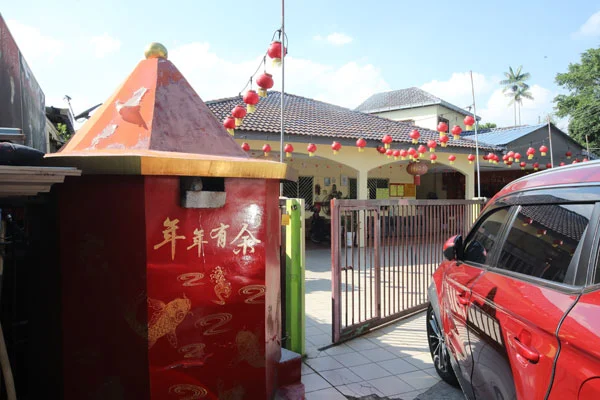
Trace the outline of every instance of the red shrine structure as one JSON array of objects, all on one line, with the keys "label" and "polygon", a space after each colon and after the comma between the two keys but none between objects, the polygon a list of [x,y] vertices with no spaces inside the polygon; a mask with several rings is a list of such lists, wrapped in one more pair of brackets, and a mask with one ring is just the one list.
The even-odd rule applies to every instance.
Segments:
[{"label": "red shrine structure", "polygon": [[299,361],[282,373],[281,346],[280,244],[279,183],[281,179],[295,179],[295,172],[282,163],[249,159],[168,58],[166,49],[156,42],[147,49],[146,58],[59,153],[46,155],[50,164],[76,166],[84,172],[81,177],[70,179],[58,189],[59,200],[61,257],[64,399],[100,398],[123,399],[266,399],[303,397]]}]

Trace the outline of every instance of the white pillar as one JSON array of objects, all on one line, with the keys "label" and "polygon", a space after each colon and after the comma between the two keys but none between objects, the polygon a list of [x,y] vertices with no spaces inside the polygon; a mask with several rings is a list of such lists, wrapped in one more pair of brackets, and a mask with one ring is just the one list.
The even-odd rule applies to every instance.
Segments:
[{"label": "white pillar", "polygon": [[[358,200],[369,200],[368,175],[368,169],[359,169],[357,173],[357,196]],[[366,213],[362,211],[359,215],[359,225],[358,230],[359,240],[358,242],[361,248],[365,246],[365,238],[366,234],[365,229],[367,221],[365,217]]]},{"label": "white pillar", "polygon": [[465,199],[473,199],[475,196],[475,173],[476,173],[474,169],[473,169],[469,171],[460,171],[464,174],[465,178]]}]

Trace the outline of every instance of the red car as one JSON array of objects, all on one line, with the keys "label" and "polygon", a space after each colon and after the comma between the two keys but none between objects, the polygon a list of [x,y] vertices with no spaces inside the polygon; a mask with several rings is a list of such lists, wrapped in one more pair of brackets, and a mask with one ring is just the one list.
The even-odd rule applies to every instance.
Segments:
[{"label": "red car", "polygon": [[426,316],[430,350],[438,374],[446,381],[460,386],[468,399],[600,399],[600,161],[593,161],[532,174],[510,183],[489,202],[469,233],[464,238],[459,235],[448,240],[443,249],[445,261],[436,270],[429,292],[430,305]]}]

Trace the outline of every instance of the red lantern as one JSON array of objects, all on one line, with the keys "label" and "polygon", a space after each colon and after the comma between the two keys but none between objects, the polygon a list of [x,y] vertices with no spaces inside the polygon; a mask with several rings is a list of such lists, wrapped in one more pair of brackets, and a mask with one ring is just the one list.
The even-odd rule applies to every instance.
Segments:
[{"label": "red lantern", "polygon": [[539,162],[538,164],[537,162],[533,164],[534,171],[538,171],[539,167]]},{"label": "red lantern", "polygon": [[584,158],[583,157],[582,162],[586,162],[589,161],[588,158]]},{"label": "red lantern", "polygon": [[240,126],[243,120],[247,113],[245,107],[241,106],[242,105],[237,105],[231,112],[232,115],[235,119],[235,123],[236,127]]},{"label": "red lantern", "polygon": [[420,176],[425,174],[426,172],[427,174],[428,169],[427,165],[424,163],[418,163],[414,162],[416,163],[409,163],[409,164],[406,169],[407,173],[408,173],[414,177],[414,184],[418,186],[419,184],[420,186]]},{"label": "red lantern", "polygon": [[542,145],[539,149],[539,150],[541,154],[541,156],[546,156],[547,152],[548,152],[548,148],[544,145]]},{"label": "red lantern", "polygon": [[274,84],[274,81],[271,74],[265,72],[265,73],[261,74],[256,80],[257,85],[259,86],[258,95],[261,97],[266,97],[267,95],[267,90],[272,88]]},{"label": "red lantern", "polygon": [[286,157],[291,157],[294,150],[293,145],[291,144],[286,144],[284,148],[284,152],[286,153]]},{"label": "red lantern", "polygon": [[[469,164],[473,164],[474,161],[476,157],[472,154],[469,154],[467,158],[469,162]],[[485,155],[484,157],[486,157]]]},{"label": "red lantern", "polygon": [[248,113],[252,113],[254,112],[259,101],[259,97],[255,90],[249,90],[244,94],[243,99],[244,102],[247,106],[247,111]]},{"label": "red lantern", "polygon": [[430,157],[430,160],[432,164],[436,163],[437,157],[438,156],[434,153],[431,153],[429,159]]},{"label": "red lantern", "polygon": [[502,159],[505,164],[507,164],[509,159],[508,155],[503,155]]},{"label": "red lantern", "polygon": [[413,155],[417,154],[417,151],[413,148],[412,147],[408,149],[408,154],[411,156],[415,156]]},{"label": "red lantern", "polygon": [[522,226],[526,226],[531,224],[533,223],[533,219],[529,217],[527,217],[526,219],[525,217],[523,224],[522,222]]},{"label": "red lantern", "polygon": [[538,237],[542,237],[540,236],[546,235],[547,231],[546,229],[538,229],[536,235]]},{"label": "red lantern", "polygon": [[469,131],[472,130],[473,125],[475,124],[475,120],[473,116],[468,115],[468,116],[465,117],[463,121],[465,125],[465,129]]},{"label": "red lantern", "polygon": [[429,151],[434,153],[437,146],[437,142],[434,140],[429,140],[427,143],[428,148],[429,146]]},{"label": "red lantern", "polygon": [[398,160],[400,156],[400,150],[394,150],[393,152],[393,156],[395,160]]},{"label": "red lantern", "polygon": [[378,146],[377,149],[377,150],[380,154],[384,154],[386,153],[386,149],[382,146]]},{"label": "red lantern", "polygon": [[520,153],[516,152],[514,155],[514,160],[517,162],[519,162],[521,158],[522,157]]},{"label": "red lantern", "polygon": [[409,135],[412,140],[413,145],[414,144],[417,144],[420,137],[420,135],[419,131],[415,129],[416,130],[411,131]]},{"label": "red lantern", "polygon": [[314,156],[314,154],[317,150],[317,146],[313,143],[309,143],[307,147],[307,151],[308,151],[310,157]]},{"label": "red lantern", "polygon": [[426,147],[424,145],[420,145],[417,150],[420,154],[421,159],[422,158],[424,153],[427,151]]},{"label": "red lantern", "polygon": [[271,151],[272,150],[270,145],[269,144],[265,144],[262,149],[263,152],[265,157],[269,157],[268,156]]},{"label": "red lantern", "polygon": [[560,162],[559,166],[565,166],[566,165],[565,162]]},{"label": "red lantern", "polygon": [[573,164],[579,163],[580,162],[579,159],[576,158],[572,163]]},{"label": "red lantern", "polygon": [[448,159],[451,165],[454,164],[455,160],[456,160],[456,156],[454,155],[449,155]]},{"label": "red lantern", "polygon": [[441,137],[446,135],[448,130],[448,125],[444,122],[439,122],[438,126],[437,127],[437,131],[439,132],[440,136]]},{"label": "red lantern", "polygon": [[452,132],[454,139],[454,140],[458,140],[460,139],[460,135],[462,131],[461,127],[457,125],[455,125],[452,129],[451,133]]},{"label": "red lantern", "polygon": [[385,155],[386,153],[387,158],[391,158],[393,155],[393,150],[391,149],[387,149]]},{"label": "red lantern", "polygon": [[527,165],[527,163],[523,161],[524,162],[520,162],[520,164],[521,170],[525,170],[525,168]]},{"label": "red lantern", "polygon": [[568,160],[569,159],[570,159],[572,155],[572,152],[571,151],[567,151],[565,154]]},{"label": "red lantern", "polygon": [[547,170],[548,169],[552,168],[552,164],[551,163],[547,163],[546,166]]},{"label": "red lantern", "polygon": [[526,153],[528,157],[528,159],[532,160],[536,152],[534,148],[530,147],[529,147]]},{"label": "red lantern", "polygon": [[245,142],[241,144],[241,148],[246,152],[248,152],[250,149],[250,145],[247,143]]},{"label": "red lantern", "polygon": [[499,163],[499,156],[495,154],[494,155],[494,163],[497,164]]},{"label": "red lantern", "polygon": [[333,150],[333,154],[336,155],[338,153],[342,146],[340,142],[334,141],[331,146],[332,150]]},{"label": "red lantern", "polygon": [[[273,59],[272,64],[274,65],[272,66],[277,66],[281,65],[282,51],[282,43],[279,41],[273,41],[269,47],[267,53],[269,57]],[[285,54],[287,54],[287,49],[285,49]]]},{"label": "red lantern", "polygon": [[391,136],[386,134],[386,135],[383,136],[382,141],[384,144],[385,149],[389,149],[391,144],[393,140]]},{"label": "red lantern", "polygon": [[556,247],[564,245],[563,244],[563,240],[557,239],[556,238],[553,242],[552,246],[556,248]]},{"label": "red lantern", "polygon": [[401,149],[400,152],[401,160],[406,160],[406,158],[408,154],[407,150],[403,149]]},{"label": "red lantern", "polygon": [[449,140],[449,137],[446,135],[442,135],[439,140],[442,147],[447,147],[447,144]]},{"label": "red lantern", "polygon": [[489,156],[486,154],[487,155],[483,155],[482,158],[484,161],[485,161],[489,160]]},{"label": "red lantern", "polygon": [[223,125],[227,130],[229,134],[233,136],[234,134],[234,130],[236,127],[235,119],[232,117],[226,117],[224,121],[223,120]]},{"label": "red lantern", "polygon": [[513,161],[516,159],[514,158],[515,154],[513,151],[509,151],[507,154],[508,158],[508,161],[512,162]]},{"label": "red lantern", "polygon": [[356,147],[357,147],[359,152],[364,152],[364,148],[365,148],[367,143],[365,139],[361,138],[356,141]]}]

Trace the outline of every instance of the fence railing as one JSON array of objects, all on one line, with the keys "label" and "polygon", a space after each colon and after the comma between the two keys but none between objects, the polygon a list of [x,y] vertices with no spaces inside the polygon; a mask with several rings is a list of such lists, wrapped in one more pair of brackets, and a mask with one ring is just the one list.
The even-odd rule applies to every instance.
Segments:
[{"label": "fence railing", "polygon": [[427,304],[427,290],[433,273],[442,260],[442,246],[446,239],[453,235],[466,233],[478,216],[484,202],[477,200],[332,200],[332,310],[333,314],[332,339],[334,343],[346,340],[378,326],[425,308]]}]

